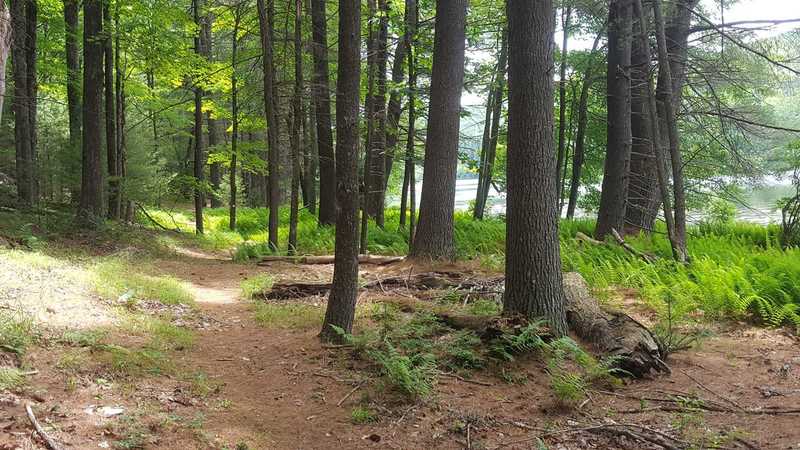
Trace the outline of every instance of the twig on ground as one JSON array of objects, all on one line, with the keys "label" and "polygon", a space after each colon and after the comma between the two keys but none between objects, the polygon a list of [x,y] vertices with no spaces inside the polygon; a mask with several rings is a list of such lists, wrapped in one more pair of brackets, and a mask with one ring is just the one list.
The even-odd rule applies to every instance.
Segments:
[{"label": "twig on ground", "polygon": [[360,382],[350,391],[341,399],[337,402],[337,407],[341,407],[342,404],[353,394],[365,383],[365,380],[364,380]]},{"label": "twig on ground", "polygon": [[687,372],[682,369],[679,369],[682,373],[696,383],[699,387],[713,395],[729,403],[733,406],[740,410],[746,409],[733,400],[721,394],[714,391],[706,386],[697,379]]},{"label": "twig on ground", "polygon": [[42,439],[45,443],[48,449],[53,450],[60,450],[63,448],[45,432],[43,428],[37,420],[33,412],[31,404],[27,403],[25,407],[28,418],[38,434]]},{"label": "twig on ground", "polygon": [[454,378],[459,380],[463,382],[479,385],[484,386],[494,386],[492,383],[475,380],[466,379],[456,374],[448,372],[440,372],[440,376],[441,375]]}]

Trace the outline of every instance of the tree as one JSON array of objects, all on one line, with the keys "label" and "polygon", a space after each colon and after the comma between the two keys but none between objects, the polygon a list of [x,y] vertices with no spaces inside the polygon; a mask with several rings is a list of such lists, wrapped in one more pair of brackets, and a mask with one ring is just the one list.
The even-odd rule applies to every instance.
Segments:
[{"label": "tree", "polygon": [[[193,165],[194,185],[195,229],[197,234],[204,234],[203,219],[203,210],[205,201],[203,189],[204,178],[205,154],[203,128],[204,115],[202,109],[203,95],[203,90],[198,79],[194,79],[194,123],[193,132],[194,152]],[[193,0],[193,16],[194,22],[197,28],[194,34],[194,52],[199,56],[205,56],[206,52],[203,46],[204,42],[202,29],[203,25],[200,12],[201,6],[201,0]]]},{"label": "tree", "polygon": [[[14,88],[13,111],[14,109],[15,150],[18,200],[23,207],[33,206],[37,201],[36,153],[34,140],[35,130],[35,123],[30,120],[35,114],[35,104],[30,96],[31,90],[30,83],[35,81],[35,66],[29,67],[29,60],[30,36],[27,31],[29,19],[28,15],[36,9],[28,6],[30,0],[12,0],[10,12],[12,23],[12,42],[11,46]],[[34,76],[30,75],[30,71],[34,71]]]},{"label": "tree", "polygon": [[542,317],[547,319],[555,336],[565,335],[567,330],[562,280],[558,230],[558,191],[553,179],[555,172],[553,129],[553,82],[552,77],[554,20],[551,1],[507,0],[509,47],[509,111],[507,185],[506,286],[503,302],[504,314],[522,314],[529,318]]},{"label": "tree", "polygon": [[121,206],[120,178],[118,156],[117,124],[116,95],[114,80],[114,61],[112,24],[110,10],[110,0],[103,0],[103,19],[104,37],[103,41],[104,59],[105,128],[106,134],[106,158],[108,178],[108,206],[107,215],[109,219],[116,220],[120,218]]},{"label": "tree", "polygon": [[331,123],[330,87],[327,50],[327,31],[326,0],[311,0],[313,53],[314,65],[312,91],[316,119],[317,141],[319,160],[320,191],[319,200],[319,224],[324,225],[333,225],[337,218],[336,196],[336,171]]},{"label": "tree", "polygon": [[8,7],[4,1],[0,6],[0,118],[2,118],[3,107],[5,99],[7,87],[6,76],[6,69],[12,38],[12,27],[10,11]]},{"label": "tree", "polygon": [[278,221],[280,197],[279,162],[280,161],[277,111],[276,102],[275,74],[273,53],[274,5],[273,0],[267,0],[266,8],[263,0],[257,0],[262,57],[263,81],[264,87],[263,94],[265,114],[267,127],[266,131],[268,150],[268,200],[269,206],[268,229],[268,242],[271,249],[276,252],[278,246]]},{"label": "tree", "polygon": [[441,259],[452,259],[455,255],[453,232],[453,220],[460,120],[460,102],[464,76],[465,34],[467,0],[437,0],[433,63],[424,166],[424,174],[418,226],[415,234],[411,256],[420,258]]},{"label": "tree", "polygon": [[406,209],[408,204],[409,216],[408,222],[409,228],[409,246],[413,245],[415,229],[416,190],[415,171],[416,167],[415,163],[416,99],[416,49],[415,45],[418,22],[418,9],[417,0],[406,0],[405,9],[405,16],[406,32],[404,38],[405,43],[408,49],[407,56],[409,72],[408,81],[408,130],[406,143],[404,173],[401,200],[399,225],[402,229],[406,224]]},{"label": "tree", "polygon": [[494,80],[491,87],[487,104],[486,128],[483,141],[481,157],[481,163],[479,169],[479,180],[473,217],[477,219],[483,219],[489,191],[492,182],[492,178],[496,156],[496,152],[499,136],[499,127],[505,89],[505,75],[507,67],[507,31],[503,29],[497,67]]},{"label": "tree", "polygon": [[607,147],[600,203],[595,234],[598,239],[602,239],[614,230],[623,230],[628,182],[628,168],[631,150],[631,123],[630,82],[632,15],[631,0],[612,0],[609,10],[608,33],[607,113]]},{"label": "tree", "polygon": [[371,119],[373,124],[373,130],[371,138],[369,177],[365,176],[366,189],[365,196],[368,214],[375,218],[376,224],[382,228],[384,224],[384,200],[386,145],[386,137],[387,131],[386,127],[387,113],[386,95],[387,91],[387,76],[386,72],[388,55],[387,47],[388,39],[388,4],[386,0],[378,0],[378,7],[379,23],[376,35],[375,49],[375,86],[372,104],[373,112]]},{"label": "tree", "polygon": [[303,130],[302,126],[303,118],[303,103],[302,92],[303,78],[302,55],[302,5],[301,0],[294,0],[294,65],[295,73],[293,107],[293,122],[291,130],[292,164],[290,219],[288,250],[290,254],[294,254],[297,246],[297,228],[299,209],[299,196],[301,177],[300,156],[301,142]]},{"label": "tree", "polygon": [[101,158],[102,138],[101,130],[103,89],[103,55],[102,0],[84,0],[84,28],[83,47],[84,61],[83,84],[83,121],[81,193],[78,211],[79,222],[86,227],[96,227],[103,218],[103,175]]},{"label": "tree", "polygon": [[241,4],[237,4],[234,8],[234,23],[232,37],[231,50],[231,113],[232,117],[231,150],[231,158],[229,172],[230,195],[229,202],[229,227],[232,231],[236,229],[237,190],[236,177],[238,153],[239,125],[238,84],[238,79],[236,70],[238,61],[238,48],[239,38],[238,36],[241,18]]},{"label": "tree", "polygon": [[358,278],[358,177],[357,170],[359,130],[360,48],[361,21],[360,16],[360,0],[339,0],[339,12],[338,67],[336,116],[337,136],[336,159],[338,216],[336,225],[335,252],[333,283],[320,336],[323,340],[334,341],[342,338],[334,327],[338,327],[348,333],[352,331],[357,296]]},{"label": "tree", "polygon": [[[567,70],[568,42],[572,9],[571,5],[562,8],[562,35],[561,58],[559,72],[559,113],[558,136],[558,144],[556,174],[556,182],[559,192],[559,203],[561,200],[561,193],[564,180],[562,175],[566,160],[567,144],[566,142],[567,138],[566,134],[567,126],[566,114],[567,110],[567,95],[566,90],[568,81],[567,78]],[[561,213],[561,208],[559,205],[559,218]]]}]

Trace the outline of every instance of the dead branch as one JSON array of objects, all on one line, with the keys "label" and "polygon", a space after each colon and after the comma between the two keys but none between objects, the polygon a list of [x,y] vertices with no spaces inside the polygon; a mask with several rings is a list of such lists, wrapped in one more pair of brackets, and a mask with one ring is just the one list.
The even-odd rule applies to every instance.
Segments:
[{"label": "dead branch", "polygon": [[618,232],[617,230],[612,228],[612,235],[617,243],[627,251],[649,263],[653,263],[657,261],[657,257],[647,254],[636,249],[626,242]]},{"label": "dead branch", "polygon": [[27,416],[31,423],[34,427],[36,431],[45,443],[47,447],[51,450],[60,450],[63,448],[45,432],[43,428],[37,420],[33,412],[31,404],[27,403],[25,406]]},{"label": "dead branch", "polygon": [[[335,259],[335,255],[305,256],[292,256],[270,255],[262,258],[258,265],[262,266],[267,265],[273,262],[287,262],[297,264],[316,265],[329,264],[333,264]],[[386,265],[403,261],[405,258],[401,256],[392,256],[370,255],[364,254],[358,256],[359,264]]]}]

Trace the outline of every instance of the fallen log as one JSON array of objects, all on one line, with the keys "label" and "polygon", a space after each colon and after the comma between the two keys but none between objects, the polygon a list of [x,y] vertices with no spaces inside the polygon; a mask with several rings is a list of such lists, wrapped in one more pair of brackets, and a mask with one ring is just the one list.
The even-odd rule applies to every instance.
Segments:
[{"label": "fallen log", "polygon": [[661,350],[654,335],[642,324],[622,312],[602,308],[589,292],[588,285],[579,273],[565,273],[563,282],[569,328],[582,339],[595,345],[602,354],[620,358],[617,366],[635,377],[641,377],[652,372],[670,372],[669,367],[663,362]]},{"label": "fallen log", "polygon": [[[267,265],[274,262],[287,262],[297,264],[315,265],[328,264],[333,264],[335,260],[335,255],[307,256],[294,256],[271,255],[262,257],[261,261],[256,264],[260,266]],[[359,264],[386,265],[403,261],[406,257],[398,256],[387,256],[363,254],[358,256]]]}]

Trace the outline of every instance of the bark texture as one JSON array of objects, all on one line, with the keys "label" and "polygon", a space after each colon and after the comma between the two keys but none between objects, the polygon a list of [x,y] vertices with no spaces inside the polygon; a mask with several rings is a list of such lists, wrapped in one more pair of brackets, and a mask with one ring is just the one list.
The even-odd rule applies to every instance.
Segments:
[{"label": "bark texture", "polygon": [[631,0],[611,0],[608,25],[608,62],[607,85],[607,145],[601,196],[595,233],[596,238],[601,240],[611,233],[612,229],[621,230],[624,222],[628,182],[628,171],[631,151],[630,92],[631,83],[630,78],[632,18],[632,9]]},{"label": "bark texture", "polygon": [[346,332],[351,332],[354,318],[358,284],[358,176],[357,172],[359,131],[360,49],[360,33],[361,29],[360,0],[340,0],[338,5],[339,13],[338,67],[336,116],[337,126],[336,162],[337,184],[336,192],[339,209],[336,226],[335,256],[333,282],[320,337],[325,340],[334,341],[340,338],[333,326],[339,327]]},{"label": "bark texture", "polygon": [[100,125],[102,120],[103,82],[103,49],[102,2],[98,0],[84,0],[84,30],[83,45],[84,61],[83,84],[83,118],[82,161],[81,192],[78,213],[79,222],[86,227],[95,227],[103,220],[103,176],[101,152],[102,146],[102,129]]},{"label": "bark texture", "polygon": [[509,114],[507,184],[506,283],[502,309],[506,315],[520,314],[529,318],[540,317],[547,319],[554,334],[558,336],[565,335],[567,331],[562,280],[557,218],[558,200],[557,186],[553,179],[556,169],[553,157],[553,35],[555,26],[551,0],[532,2],[525,0],[507,0],[509,47]]},{"label": "bark texture", "polygon": [[312,50],[314,66],[312,90],[316,119],[320,185],[319,198],[319,224],[324,225],[333,225],[336,221],[336,170],[332,131],[331,114],[330,83],[329,79],[328,58],[326,0],[311,0],[312,30],[312,37],[313,43]]},{"label": "bark texture", "polygon": [[465,35],[467,0],[437,0],[436,5],[436,16],[433,63],[424,168],[424,173],[419,221],[410,256],[429,259],[452,259],[455,255],[453,235],[453,220],[460,120],[460,102],[464,76]]},{"label": "bark texture", "polygon": [[274,0],[266,0],[257,0],[262,54],[262,66],[264,90],[263,95],[267,127],[266,131],[268,150],[268,204],[269,208],[268,227],[268,243],[273,250],[278,249],[278,209],[280,201],[279,169],[280,159],[276,96],[274,60],[273,56]]}]

